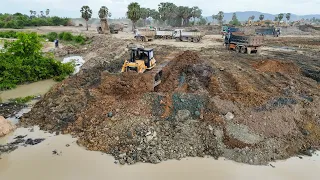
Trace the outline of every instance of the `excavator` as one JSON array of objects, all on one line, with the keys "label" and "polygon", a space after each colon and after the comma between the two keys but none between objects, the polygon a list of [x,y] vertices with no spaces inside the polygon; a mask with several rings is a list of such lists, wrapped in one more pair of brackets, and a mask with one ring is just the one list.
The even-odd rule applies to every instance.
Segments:
[{"label": "excavator", "polygon": [[142,46],[138,47],[128,47],[130,52],[130,59],[125,61],[122,67],[121,73],[130,72],[145,73],[151,76],[150,79],[154,79],[152,80],[153,81],[148,83],[151,90],[152,90],[161,83],[161,80],[163,71],[162,71],[164,66],[165,66],[169,63],[169,59],[165,60],[159,65],[158,66],[154,57],[153,48],[145,48]]}]

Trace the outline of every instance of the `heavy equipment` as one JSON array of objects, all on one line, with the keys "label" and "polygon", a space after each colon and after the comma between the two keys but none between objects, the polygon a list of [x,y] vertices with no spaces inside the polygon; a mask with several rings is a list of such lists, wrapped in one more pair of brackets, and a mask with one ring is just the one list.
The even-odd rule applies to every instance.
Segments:
[{"label": "heavy equipment", "polygon": [[180,29],[176,29],[173,33],[173,38],[177,41],[184,41],[195,42],[199,42],[202,38],[205,35],[201,32],[196,30],[191,30],[187,31],[189,30]]},{"label": "heavy equipment", "polygon": [[255,29],[255,33],[258,35],[263,35],[261,36],[269,35],[273,35],[274,37],[278,37],[281,33],[281,29],[276,27],[272,27],[268,28],[261,28]]},{"label": "heavy equipment", "polygon": [[154,53],[153,48],[145,48],[142,46],[138,47],[134,47],[130,46],[132,47],[128,47],[130,52],[130,59],[125,61],[122,67],[121,73],[122,71],[122,73],[131,71],[139,73],[145,73],[149,75],[152,80],[151,82],[147,83],[150,90],[152,90],[161,83],[162,73],[163,67],[164,67],[169,63],[169,59],[164,60],[160,65],[157,65],[154,57]]},{"label": "heavy equipment", "polygon": [[152,41],[155,37],[156,33],[155,30],[148,28],[141,28],[139,29],[135,29],[135,34],[134,38],[138,41],[143,41],[147,42],[148,41]]},{"label": "heavy equipment", "polygon": [[264,37],[262,36],[256,36],[258,35],[251,36],[238,33],[231,33],[227,35],[226,35],[224,43],[226,47],[226,49],[233,49],[237,51],[235,52],[251,54],[251,52],[261,53],[260,52],[261,46],[263,45]]}]

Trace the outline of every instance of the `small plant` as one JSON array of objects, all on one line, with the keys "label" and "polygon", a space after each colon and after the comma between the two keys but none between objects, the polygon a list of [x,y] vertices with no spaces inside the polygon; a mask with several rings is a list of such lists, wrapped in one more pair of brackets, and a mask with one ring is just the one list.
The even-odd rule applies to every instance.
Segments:
[{"label": "small plant", "polygon": [[63,40],[66,41],[72,41],[73,39],[73,35],[69,32],[65,32],[63,36]]},{"label": "small plant", "polygon": [[29,96],[25,97],[22,97],[8,100],[11,102],[13,102],[19,104],[24,104],[28,102],[29,102],[35,98],[35,96]]},{"label": "small plant", "polygon": [[63,39],[65,32],[61,32],[62,33],[59,33],[58,37],[60,40],[64,40]]},{"label": "small plant", "polygon": [[47,34],[47,37],[50,42],[52,42],[58,38],[58,34],[55,32],[51,32]]},{"label": "small plant", "polygon": [[74,36],[74,40],[75,42],[83,45],[84,44],[86,39],[84,39],[86,38],[80,35],[76,35],[78,36]]}]

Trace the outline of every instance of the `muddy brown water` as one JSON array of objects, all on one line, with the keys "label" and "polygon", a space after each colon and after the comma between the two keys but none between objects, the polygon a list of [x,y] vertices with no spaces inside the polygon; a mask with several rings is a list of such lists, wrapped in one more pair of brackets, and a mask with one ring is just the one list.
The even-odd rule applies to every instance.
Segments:
[{"label": "muddy brown water", "polygon": [[[20,128],[4,138],[0,138],[0,145],[9,142],[18,135],[29,135],[25,138],[46,138],[46,140],[36,146],[21,147],[9,154],[2,155],[0,161],[0,179],[7,180],[32,180],[39,179],[54,180],[58,179],[63,180],[85,180],[92,179],[96,180],[115,179],[129,179],[133,180],[137,179],[141,180],[148,179],[160,180],[167,179],[182,179],[186,180],[203,179],[212,179],[216,178],[221,179],[270,179],[274,180],[281,179],[300,180],[303,178],[314,179],[318,179],[318,173],[320,166],[320,157],[316,155],[313,157],[304,157],[301,159],[294,157],[288,160],[272,163],[268,166],[254,166],[236,163],[222,158],[215,160],[212,158],[187,158],[180,161],[174,160],[163,162],[159,164],[149,164],[139,163],[131,166],[127,165],[122,166],[114,163],[114,159],[112,156],[99,152],[88,151],[76,144],[76,139],[68,135],[61,135],[57,136],[41,131],[37,128],[34,128],[34,132],[29,132],[28,128]],[[55,149],[58,155],[52,153]]]},{"label": "muddy brown water", "polygon": [[14,89],[9,90],[5,91],[0,91],[0,97],[4,103],[10,99],[19,98],[19,97],[34,96],[43,95],[50,90],[50,88],[54,85],[58,83],[52,79],[48,79],[46,80],[40,81],[24,85],[19,85]]}]

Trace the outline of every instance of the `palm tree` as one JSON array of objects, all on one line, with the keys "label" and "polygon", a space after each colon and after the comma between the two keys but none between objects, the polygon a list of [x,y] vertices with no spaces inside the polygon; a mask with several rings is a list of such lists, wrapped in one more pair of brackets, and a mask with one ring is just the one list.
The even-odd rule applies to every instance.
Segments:
[{"label": "palm tree", "polygon": [[168,2],[163,3],[163,2],[158,5],[158,9],[159,15],[161,20],[164,21],[172,19],[177,17],[179,12],[178,13],[178,8],[175,4]]},{"label": "palm tree", "polygon": [[255,17],[253,14],[250,18],[253,22],[254,21]]},{"label": "palm tree", "polygon": [[92,16],[92,11],[89,6],[83,6],[80,11],[81,12],[81,16],[84,20],[85,18],[86,24],[86,28],[88,32],[88,21]]},{"label": "palm tree", "polygon": [[287,21],[289,21],[291,17],[291,13],[286,13],[286,17]]},{"label": "palm tree", "polygon": [[30,17],[34,16],[33,15],[33,10],[30,10]]},{"label": "palm tree", "polygon": [[46,12],[46,16],[49,16],[50,10],[48,9],[47,8],[45,14]]},{"label": "palm tree", "polygon": [[285,14],[281,13],[278,15],[278,20],[279,22],[283,19],[284,15]]},{"label": "palm tree", "polygon": [[106,19],[107,17],[108,15],[109,17],[109,11],[107,7],[106,6],[102,6],[99,11],[98,14],[100,19]]},{"label": "palm tree", "polygon": [[41,17],[44,17],[44,12],[42,11],[40,11]]},{"label": "palm tree", "polygon": [[140,15],[140,9],[141,9],[139,4],[137,2],[133,2],[128,5],[127,17],[131,20],[133,24],[132,29],[133,31],[136,27],[136,25],[135,25],[138,20],[139,20],[141,16]]},{"label": "palm tree", "polygon": [[202,10],[197,6],[193,6],[195,7],[192,7],[191,17],[192,15],[194,22],[193,24],[195,25],[195,18],[200,18],[202,14]]},{"label": "palm tree", "polygon": [[262,13],[259,17],[260,21],[263,21],[264,17],[264,15]]}]

